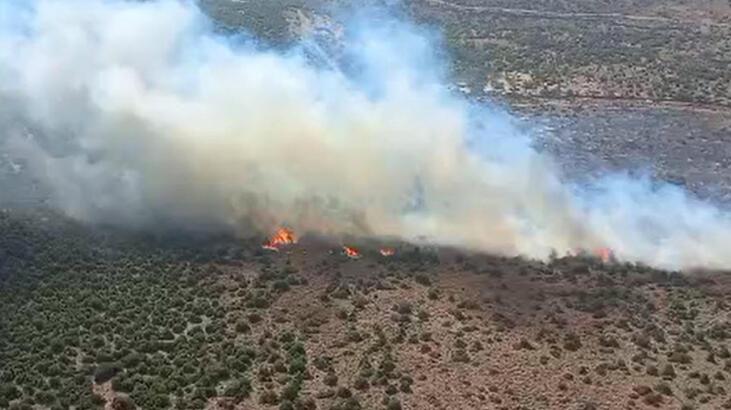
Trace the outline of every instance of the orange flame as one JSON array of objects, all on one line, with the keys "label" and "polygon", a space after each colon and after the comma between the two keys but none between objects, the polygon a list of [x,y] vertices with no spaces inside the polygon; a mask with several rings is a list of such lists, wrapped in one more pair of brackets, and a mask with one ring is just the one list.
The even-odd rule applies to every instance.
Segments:
[{"label": "orange flame", "polygon": [[274,251],[278,251],[283,246],[291,244],[297,243],[297,238],[295,235],[293,230],[286,228],[279,228],[275,234],[271,236],[269,240],[262,245],[263,248]]},{"label": "orange flame", "polygon": [[608,263],[612,261],[614,259],[614,255],[613,251],[609,248],[605,247],[601,248],[600,248],[595,251],[595,255],[604,263]]},{"label": "orange flame", "polygon": [[380,249],[381,256],[388,257],[392,256],[395,254],[395,250],[392,248],[384,248]]},{"label": "orange flame", "polygon": [[355,259],[357,259],[361,257],[361,255],[359,251],[355,248],[346,246],[343,246],[343,250],[345,255],[350,258]]}]

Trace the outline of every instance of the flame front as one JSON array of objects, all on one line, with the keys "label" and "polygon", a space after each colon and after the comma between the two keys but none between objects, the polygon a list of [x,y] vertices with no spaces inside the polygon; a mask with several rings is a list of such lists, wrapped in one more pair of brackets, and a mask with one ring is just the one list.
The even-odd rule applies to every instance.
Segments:
[{"label": "flame front", "polygon": [[381,256],[388,257],[392,256],[395,254],[395,250],[392,248],[384,248],[380,249]]},{"label": "flame front", "polygon": [[346,256],[350,258],[355,259],[360,258],[361,256],[360,252],[355,248],[347,246],[343,246],[343,251]]},{"label": "flame front", "polygon": [[271,236],[269,240],[262,245],[263,248],[275,251],[279,251],[279,249],[283,246],[292,244],[297,243],[297,238],[293,230],[286,228],[279,228],[275,234]]},{"label": "flame front", "polygon": [[601,248],[600,248],[595,251],[595,255],[604,263],[608,263],[612,261],[614,259],[614,255],[613,251],[609,248],[605,247]]}]

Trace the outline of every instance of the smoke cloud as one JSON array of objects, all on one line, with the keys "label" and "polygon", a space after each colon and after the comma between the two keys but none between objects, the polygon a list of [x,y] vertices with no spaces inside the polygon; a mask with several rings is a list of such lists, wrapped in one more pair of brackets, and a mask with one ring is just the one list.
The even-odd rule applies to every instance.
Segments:
[{"label": "smoke cloud", "polygon": [[681,189],[623,176],[608,177],[587,188],[566,184],[549,157],[532,150],[530,138],[513,126],[510,115],[471,103],[449,91],[431,34],[407,24],[383,19],[372,25],[366,19],[347,27],[337,64],[315,64],[299,46],[285,52],[263,49],[253,42],[215,34],[208,20],[192,2],[166,0],[130,2],[111,0],[34,1],[0,3],[0,143],[5,151],[26,159],[32,172],[50,188],[54,205],[76,219],[144,228],[171,225],[189,229],[231,229],[244,235],[286,224],[299,232],[400,238],[536,258],[601,247],[611,247],[618,258],[668,268],[731,268],[731,253],[724,248],[731,238],[731,222],[726,214],[685,194]]}]

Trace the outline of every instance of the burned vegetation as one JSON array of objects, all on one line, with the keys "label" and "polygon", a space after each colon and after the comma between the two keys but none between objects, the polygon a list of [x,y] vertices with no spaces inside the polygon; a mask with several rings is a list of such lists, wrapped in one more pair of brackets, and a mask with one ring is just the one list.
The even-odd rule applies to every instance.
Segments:
[{"label": "burned vegetation", "polygon": [[5,212],[0,215],[2,281],[0,285],[0,408],[223,409],[400,409],[701,408],[731,408],[731,364],[730,285],[728,277],[721,274],[664,272],[633,264],[607,263],[593,256],[555,258],[547,263],[402,244],[344,243],[304,237],[263,248],[262,239],[152,237],[84,228],[53,214]]}]

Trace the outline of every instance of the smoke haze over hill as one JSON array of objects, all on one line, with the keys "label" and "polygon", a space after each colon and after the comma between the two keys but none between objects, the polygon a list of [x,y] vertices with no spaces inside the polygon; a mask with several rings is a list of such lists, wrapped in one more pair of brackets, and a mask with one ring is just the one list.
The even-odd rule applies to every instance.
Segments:
[{"label": "smoke haze over hill", "polygon": [[0,6],[0,98],[3,102],[0,141],[4,150],[28,161],[30,171],[51,189],[54,206],[72,217],[92,223],[109,223],[142,228],[169,225],[193,229],[231,229],[244,235],[289,224],[298,232],[397,238],[426,241],[512,255],[545,258],[554,250],[560,254],[609,246],[619,258],[669,268],[731,268],[731,256],[724,247],[731,237],[731,220],[714,206],[693,199],[678,187],[617,175],[604,178],[589,188],[565,184],[551,159],[531,148],[531,139],[513,126],[509,114],[471,103],[448,89],[431,32],[396,20],[359,18],[347,27],[341,64],[322,66],[311,63],[300,47],[283,52],[260,48],[255,42],[216,34],[209,21],[193,3],[168,0],[148,2],[50,1],[7,2]]}]

